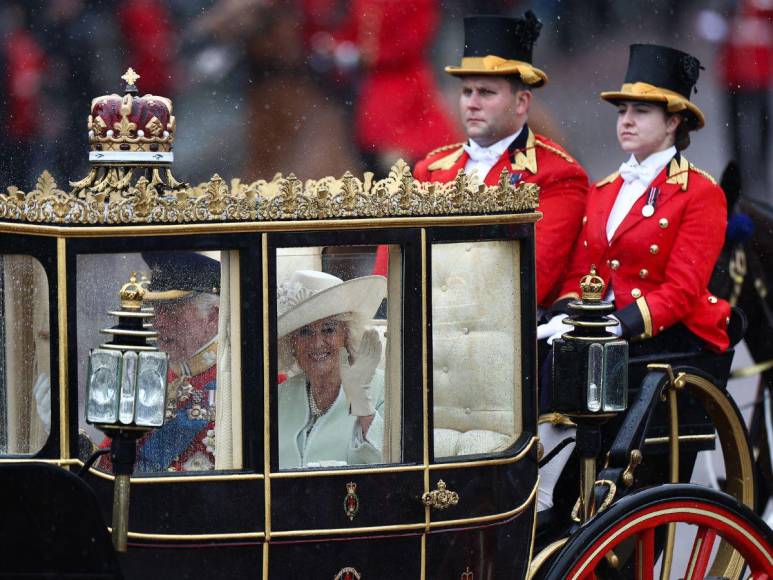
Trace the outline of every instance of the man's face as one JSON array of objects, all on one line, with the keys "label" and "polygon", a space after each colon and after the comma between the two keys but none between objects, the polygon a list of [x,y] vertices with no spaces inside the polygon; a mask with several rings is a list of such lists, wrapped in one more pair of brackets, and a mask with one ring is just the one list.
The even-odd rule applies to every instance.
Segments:
[{"label": "man's face", "polygon": [[530,90],[514,90],[512,84],[505,78],[493,76],[464,76],[462,80],[462,87],[459,104],[461,117],[467,136],[481,146],[486,147],[518,131],[525,123],[531,96]]},{"label": "man's face", "polygon": [[158,346],[160,350],[168,354],[170,364],[175,365],[186,361],[207,344],[217,334],[218,314],[218,307],[213,304],[200,304],[195,297],[190,299],[173,302],[161,302],[155,305],[155,318],[153,322],[154,329],[158,331]]}]

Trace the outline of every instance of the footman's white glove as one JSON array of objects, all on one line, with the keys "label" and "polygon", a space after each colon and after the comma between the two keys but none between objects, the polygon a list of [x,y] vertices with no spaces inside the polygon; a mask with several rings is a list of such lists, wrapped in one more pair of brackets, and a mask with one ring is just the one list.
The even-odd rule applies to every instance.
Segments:
[{"label": "footman's white glove", "polygon": [[33,393],[36,403],[36,411],[44,427],[46,433],[50,433],[51,415],[51,389],[50,380],[46,372],[39,375],[33,388]]},{"label": "footman's white glove", "polygon": [[376,330],[367,330],[363,335],[358,351],[351,352],[353,361],[349,364],[349,356],[345,348],[340,349],[339,354],[342,387],[344,391],[346,398],[350,405],[350,415],[363,417],[375,414],[375,408],[372,397],[370,384],[381,357],[381,342]]},{"label": "footman's white glove", "polygon": [[566,332],[573,330],[574,327],[563,323],[563,320],[568,316],[565,314],[559,314],[550,319],[548,322],[537,327],[537,338],[540,340],[547,338],[547,343],[552,345],[554,340],[562,336]]}]

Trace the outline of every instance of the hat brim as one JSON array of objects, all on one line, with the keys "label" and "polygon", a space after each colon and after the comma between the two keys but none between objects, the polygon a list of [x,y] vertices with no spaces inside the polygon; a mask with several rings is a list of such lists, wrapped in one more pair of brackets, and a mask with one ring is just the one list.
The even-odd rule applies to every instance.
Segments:
[{"label": "hat brim", "polygon": [[674,113],[684,113],[692,118],[692,129],[701,129],[705,124],[705,118],[703,112],[693,103],[679,94],[656,87],[652,87],[646,93],[635,89],[615,91],[607,91],[600,94],[601,98],[606,101],[614,104],[623,101],[637,101],[662,103],[666,105],[669,112]]},{"label": "hat brim", "polygon": [[446,66],[444,70],[448,74],[455,76],[479,75],[486,76],[518,76],[525,84],[536,88],[544,85],[549,81],[546,73],[530,64],[522,61],[495,59],[487,65],[487,57],[463,57],[460,66]]},{"label": "hat brim", "polygon": [[374,316],[386,295],[387,283],[386,278],[382,276],[365,276],[347,281],[322,291],[314,295],[278,317],[277,324],[277,335],[281,338],[298,329],[310,323],[344,313],[351,313],[369,319]]}]

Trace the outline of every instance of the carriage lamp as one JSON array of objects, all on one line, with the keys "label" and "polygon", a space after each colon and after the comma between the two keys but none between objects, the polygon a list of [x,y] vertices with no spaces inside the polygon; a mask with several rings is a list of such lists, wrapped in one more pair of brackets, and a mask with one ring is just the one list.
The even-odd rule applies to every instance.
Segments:
[{"label": "carriage lamp", "polygon": [[596,461],[601,449],[601,427],[608,419],[627,409],[628,343],[606,330],[620,322],[608,316],[614,309],[613,305],[602,300],[605,285],[593,266],[590,273],[581,280],[582,299],[569,304],[570,315],[563,322],[574,327],[553,343],[552,392],[552,409],[570,417],[577,424],[576,447],[581,459],[580,486],[580,497],[576,511],[584,522],[593,515],[593,488],[596,476]]},{"label": "carriage lamp", "polygon": [[607,315],[615,310],[613,305],[602,300],[605,284],[592,267],[590,274],[584,277],[580,283],[583,299],[569,303],[570,316],[563,321],[575,328],[553,342],[554,353],[552,392],[552,409],[573,418],[580,416],[615,414],[627,409],[627,377],[628,343],[605,329],[620,323]]},{"label": "carriage lamp", "polygon": [[132,273],[129,281],[120,288],[120,308],[107,313],[118,318],[118,324],[101,332],[112,336],[112,340],[89,352],[87,384],[86,420],[111,438],[111,457],[115,479],[113,510],[113,542],[117,551],[126,551],[128,528],[130,477],[133,472],[136,456],[136,441],[149,430],[163,426],[167,399],[167,377],[168,355],[159,351],[152,343],[157,336],[148,320],[153,317],[153,309],[143,308],[144,283],[137,281],[136,274]]}]

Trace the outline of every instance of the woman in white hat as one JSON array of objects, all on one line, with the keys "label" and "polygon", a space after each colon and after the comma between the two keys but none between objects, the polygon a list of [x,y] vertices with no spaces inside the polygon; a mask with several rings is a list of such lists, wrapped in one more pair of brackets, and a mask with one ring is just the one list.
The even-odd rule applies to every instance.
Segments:
[{"label": "woman in white hat", "polygon": [[363,331],[365,322],[374,316],[386,293],[386,278],[379,276],[367,276],[346,281],[322,272],[304,270],[295,272],[277,290],[279,368],[284,371],[295,367],[299,372],[279,385],[278,402],[279,464],[282,469],[380,463],[382,459],[384,425],[382,415],[384,383],[383,373],[377,369],[382,346],[376,330]]}]

